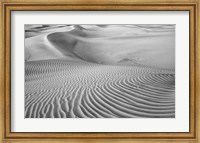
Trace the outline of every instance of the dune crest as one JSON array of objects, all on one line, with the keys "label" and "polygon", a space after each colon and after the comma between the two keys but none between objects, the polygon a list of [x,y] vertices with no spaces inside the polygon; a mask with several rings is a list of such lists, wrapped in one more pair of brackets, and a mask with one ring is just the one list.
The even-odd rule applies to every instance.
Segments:
[{"label": "dune crest", "polygon": [[25,39],[25,60],[28,61],[34,61],[38,60],[53,59],[63,58],[67,58],[69,57],[64,56],[62,52],[61,52],[52,45],[47,38],[49,34],[62,31],[69,31],[73,28],[71,27],[62,27],[62,28],[47,30],[42,32],[39,35],[28,38]]}]

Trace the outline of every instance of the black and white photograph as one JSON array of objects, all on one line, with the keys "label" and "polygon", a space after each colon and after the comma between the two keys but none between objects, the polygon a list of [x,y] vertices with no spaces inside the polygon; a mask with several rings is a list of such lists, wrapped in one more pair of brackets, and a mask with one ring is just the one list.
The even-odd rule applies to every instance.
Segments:
[{"label": "black and white photograph", "polygon": [[24,107],[25,113],[25,118],[175,118],[175,29],[176,24],[133,24],[129,25],[121,24],[78,24],[24,24],[24,43],[25,83],[24,87],[25,97],[24,96],[25,103]]}]

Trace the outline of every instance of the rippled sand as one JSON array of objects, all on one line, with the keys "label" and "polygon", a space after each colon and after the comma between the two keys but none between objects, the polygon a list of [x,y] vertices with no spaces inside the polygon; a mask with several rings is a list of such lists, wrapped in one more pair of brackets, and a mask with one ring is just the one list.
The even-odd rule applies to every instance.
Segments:
[{"label": "rippled sand", "polygon": [[[149,25],[137,26],[129,25],[123,26],[114,25],[110,26],[102,25],[96,26],[92,25],[72,26],[52,26],[42,27],[42,30],[34,25],[27,28],[28,38],[25,39],[25,117],[28,118],[175,118],[175,74],[174,61],[175,57],[174,36],[175,35],[173,26],[169,25],[150,27]],[[33,34],[34,29],[36,32]]]}]

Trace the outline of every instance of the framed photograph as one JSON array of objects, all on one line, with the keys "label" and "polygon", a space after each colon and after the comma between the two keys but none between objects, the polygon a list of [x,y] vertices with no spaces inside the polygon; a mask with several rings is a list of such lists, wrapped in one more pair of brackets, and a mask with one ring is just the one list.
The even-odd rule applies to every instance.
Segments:
[{"label": "framed photograph", "polygon": [[45,0],[38,2],[31,0],[18,0],[8,1],[1,1],[1,14],[2,18],[1,29],[2,36],[0,50],[1,74],[1,117],[1,141],[10,142],[20,141],[25,142],[36,142],[40,141],[57,142],[104,142],[147,142],[151,140],[162,143],[168,141],[189,143],[194,142],[199,142],[199,115],[198,111],[199,97],[199,64],[198,60],[199,52],[199,7],[200,2],[196,0],[186,0],[182,1],[174,0],[133,0],[123,1],[119,0],[101,1],[73,1],[65,0],[61,1]]}]

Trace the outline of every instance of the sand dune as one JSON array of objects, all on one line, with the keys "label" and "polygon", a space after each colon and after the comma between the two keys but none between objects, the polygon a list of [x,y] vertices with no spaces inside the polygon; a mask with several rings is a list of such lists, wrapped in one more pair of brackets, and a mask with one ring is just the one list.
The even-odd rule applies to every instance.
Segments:
[{"label": "sand dune", "polygon": [[107,64],[134,65],[139,65],[155,67],[163,68],[167,68],[174,69],[175,59],[175,53],[174,49],[175,45],[175,35],[174,31],[170,30],[162,30],[160,33],[154,30],[146,32],[146,29],[128,27],[120,26],[110,26],[106,28],[97,27],[88,29],[83,28],[80,26],[75,26],[73,30],[66,32],[60,32],[49,34],[47,37],[50,42],[67,56],[74,57],[81,59],[85,61],[96,63]]},{"label": "sand dune", "polygon": [[[42,25],[43,30],[31,37],[25,39],[25,117],[28,118],[175,118],[175,58],[174,25],[156,25],[152,26],[146,25],[75,25],[73,26],[48,26],[46,30]],[[37,29],[38,26],[27,26],[27,31],[31,27],[32,30]]]}]

